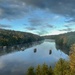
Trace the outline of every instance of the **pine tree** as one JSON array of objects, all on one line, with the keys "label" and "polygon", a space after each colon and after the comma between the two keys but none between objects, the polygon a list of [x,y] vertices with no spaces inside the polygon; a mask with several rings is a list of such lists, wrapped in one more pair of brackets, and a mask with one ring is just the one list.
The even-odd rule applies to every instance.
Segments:
[{"label": "pine tree", "polygon": [[42,66],[42,75],[48,75],[48,65],[45,64],[45,62]]},{"label": "pine tree", "polygon": [[42,66],[38,65],[35,72],[36,72],[36,75],[42,75],[41,71],[41,67]]},{"label": "pine tree", "polygon": [[73,44],[70,49],[70,56],[69,54],[70,58],[70,65],[71,69],[74,74],[75,75],[75,44]]},{"label": "pine tree", "polygon": [[54,74],[57,75],[70,75],[69,71],[70,71],[69,63],[66,61],[62,59],[60,59],[57,63],[54,69]]},{"label": "pine tree", "polygon": [[32,67],[30,67],[27,72],[27,75],[35,75],[34,68]]},{"label": "pine tree", "polygon": [[54,73],[52,67],[50,66],[48,70],[48,75],[54,75]]}]

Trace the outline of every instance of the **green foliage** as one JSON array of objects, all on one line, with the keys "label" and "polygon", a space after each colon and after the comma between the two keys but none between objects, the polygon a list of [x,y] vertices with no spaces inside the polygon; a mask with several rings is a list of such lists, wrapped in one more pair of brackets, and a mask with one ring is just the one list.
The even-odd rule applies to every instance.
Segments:
[{"label": "green foliage", "polygon": [[30,67],[27,72],[27,75],[35,75],[34,68],[32,67]]},{"label": "green foliage", "polygon": [[75,74],[75,44],[73,44],[70,49],[70,55],[69,53],[70,59],[70,66],[73,73]]},{"label": "green foliage", "polygon": [[31,42],[38,41],[42,39],[42,37],[40,37],[40,36],[29,33],[25,32],[14,31],[8,30],[0,29],[0,46],[10,46],[14,45],[23,44]]},{"label": "green foliage", "polygon": [[48,65],[45,64],[45,62],[42,66],[42,75],[48,75]]},{"label": "green foliage", "polygon": [[66,61],[62,59],[60,59],[56,65],[54,69],[54,74],[57,75],[70,75],[70,72],[69,74],[70,70],[69,63]]},{"label": "green foliage", "polygon": [[[70,65],[68,60],[68,62],[63,59],[60,59],[56,64],[54,68],[54,70],[50,67],[52,66],[48,67],[48,65],[44,64],[42,66],[38,65],[35,70],[35,75],[75,75],[75,73],[71,70]],[[30,67],[27,72],[27,75],[32,75],[33,74],[34,75],[34,71],[33,68]],[[31,73],[31,71],[32,71],[32,72]]]},{"label": "green foliage", "polygon": [[36,74],[37,75],[42,75],[42,73],[41,66],[39,64],[36,68],[36,72],[35,70]]},{"label": "green foliage", "polygon": [[48,70],[48,75],[54,75],[54,72],[51,66],[50,66]]},{"label": "green foliage", "polygon": [[[52,68],[50,67],[52,66],[48,67],[49,66],[44,63],[42,66],[38,65],[35,70],[35,75],[54,75],[53,72]],[[31,75],[32,72],[34,72],[33,69],[31,73],[31,67],[30,67],[27,72],[27,75]]]}]

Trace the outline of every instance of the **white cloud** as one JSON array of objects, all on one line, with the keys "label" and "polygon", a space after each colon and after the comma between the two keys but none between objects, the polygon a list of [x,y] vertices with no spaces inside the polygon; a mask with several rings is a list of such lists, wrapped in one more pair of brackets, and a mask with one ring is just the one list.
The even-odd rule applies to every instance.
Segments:
[{"label": "white cloud", "polygon": [[56,30],[52,30],[51,32],[46,35],[56,35],[60,34],[67,33],[67,31],[62,31]]}]

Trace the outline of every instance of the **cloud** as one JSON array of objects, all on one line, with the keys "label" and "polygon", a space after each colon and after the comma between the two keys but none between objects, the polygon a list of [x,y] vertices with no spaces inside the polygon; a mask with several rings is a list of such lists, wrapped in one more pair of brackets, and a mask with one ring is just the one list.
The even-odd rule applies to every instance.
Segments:
[{"label": "cloud", "polygon": [[39,35],[44,35],[48,33],[48,31],[46,30],[36,30],[38,31],[34,31]]},{"label": "cloud", "polygon": [[[25,14],[30,10],[28,9],[29,7],[24,3],[23,2],[20,2],[18,0],[5,0],[5,1],[4,0],[0,0],[0,19],[4,19],[5,18],[5,19],[16,19],[16,18],[21,18],[21,17],[24,17]],[[27,7],[28,7],[28,8]]]},{"label": "cloud", "polygon": [[75,0],[0,0],[0,18],[6,18],[10,19],[11,18],[15,18],[24,17],[27,13],[32,11],[31,7],[32,8],[34,9],[34,10],[38,8],[46,10],[48,10],[53,13],[67,17],[73,17],[71,18],[75,19]]},{"label": "cloud", "polygon": [[75,19],[71,18],[68,20],[64,22],[70,23],[71,22],[75,22]]},{"label": "cloud", "polygon": [[29,19],[31,20],[29,21],[31,26],[40,26],[43,22],[43,20],[39,18],[35,18],[37,19],[34,18],[33,19]]},{"label": "cloud", "polygon": [[51,31],[47,34],[45,35],[57,35],[65,33],[67,33],[67,31],[63,31],[55,30],[55,29]]},{"label": "cloud", "polygon": [[55,28],[55,26],[50,24],[47,24],[46,27],[51,28]]},{"label": "cloud", "polygon": [[75,25],[75,22],[73,21],[67,23],[63,26],[67,27],[71,27]]},{"label": "cloud", "polygon": [[25,2],[25,3],[33,6],[36,7],[43,9],[47,9],[52,12],[56,14],[59,14],[63,16],[70,17],[74,18],[75,16],[75,0],[20,0],[24,2]]},{"label": "cloud", "polygon": [[59,30],[60,31],[65,31],[69,32],[73,30],[72,28],[67,28]]},{"label": "cloud", "polygon": [[47,23],[42,24],[44,23],[39,19],[31,19],[30,24],[31,25],[25,25],[24,29],[27,31],[31,31],[30,32],[34,31],[34,33],[41,35],[48,34],[46,33],[50,32],[51,29],[55,29],[55,26]]},{"label": "cloud", "polygon": [[33,17],[35,18],[30,18],[29,21],[30,25],[25,25],[25,29],[29,31],[34,31],[38,34],[41,35],[45,34],[49,32],[49,29],[51,29],[55,28],[55,26],[50,24],[46,23],[45,19],[44,19],[37,17],[38,18]]},{"label": "cloud", "polygon": [[0,24],[0,28],[11,28],[13,26],[9,25]]},{"label": "cloud", "polygon": [[34,28],[32,27],[42,28],[40,27],[49,28],[55,28],[54,25],[49,24],[46,20],[39,17],[35,18],[36,17],[29,19],[30,27]]}]

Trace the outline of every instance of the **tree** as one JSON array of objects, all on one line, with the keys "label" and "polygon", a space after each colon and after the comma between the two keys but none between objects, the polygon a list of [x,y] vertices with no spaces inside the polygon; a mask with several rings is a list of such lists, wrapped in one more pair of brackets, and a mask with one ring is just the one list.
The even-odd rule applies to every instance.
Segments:
[{"label": "tree", "polygon": [[48,75],[54,75],[54,73],[52,67],[50,66],[48,70]]},{"label": "tree", "polygon": [[60,59],[57,63],[54,69],[54,74],[57,75],[70,75],[69,71],[70,71],[69,63],[63,59]]},{"label": "tree", "polygon": [[70,56],[69,54],[70,58],[70,66],[73,73],[74,71],[74,75],[75,75],[75,44],[73,44],[70,49]]},{"label": "tree", "polygon": [[45,64],[45,62],[42,66],[42,75],[48,75],[48,65]]},{"label": "tree", "polygon": [[27,72],[27,75],[35,75],[34,68],[32,67],[30,67]]},{"label": "tree", "polygon": [[42,75],[41,70],[41,66],[39,64],[36,69],[36,75]]}]

